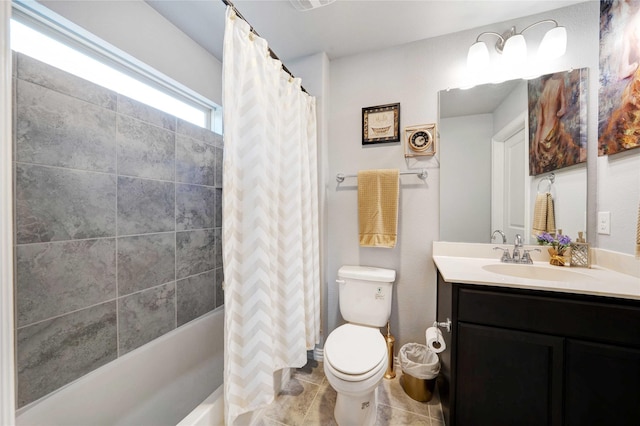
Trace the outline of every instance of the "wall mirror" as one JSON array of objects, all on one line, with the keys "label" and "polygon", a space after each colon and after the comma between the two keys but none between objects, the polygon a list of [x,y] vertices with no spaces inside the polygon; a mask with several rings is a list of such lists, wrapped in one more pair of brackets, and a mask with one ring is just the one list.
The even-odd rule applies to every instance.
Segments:
[{"label": "wall mirror", "polygon": [[[439,91],[438,121],[440,162],[440,240],[455,242],[490,243],[493,230],[503,231],[508,245],[512,244],[516,234],[522,234],[525,244],[535,244],[536,240],[532,233],[533,210],[538,192],[551,192],[554,201],[556,226],[575,240],[579,232],[586,232],[586,205],[587,179],[586,162],[553,171],[554,183],[549,182],[550,173],[529,176],[528,146],[529,142],[527,80],[513,80],[495,84],[485,84],[465,90],[459,89]],[[498,233],[493,243],[502,243],[502,238]]]}]

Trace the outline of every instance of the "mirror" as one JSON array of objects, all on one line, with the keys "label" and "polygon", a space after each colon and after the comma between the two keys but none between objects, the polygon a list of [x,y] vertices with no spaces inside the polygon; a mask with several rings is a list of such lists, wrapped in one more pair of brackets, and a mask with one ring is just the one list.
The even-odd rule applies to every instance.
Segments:
[{"label": "mirror", "polygon": [[[492,232],[497,229],[504,232],[507,244],[512,244],[516,234],[522,234],[525,244],[536,244],[536,239],[532,233],[533,211],[537,194],[549,191],[553,197],[556,227],[575,241],[580,231],[586,236],[586,195],[587,185],[586,162],[553,171],[553,184],[550,172],[529,177],[529,144],[527,80],[513,80],[500,83],[477,86],[467,90],[455,89],[440,91],[438,120],[440,169],[440,240],[455,242],[490,243]],[[497,233],[494,243],[502,243],[502,237]]]}]

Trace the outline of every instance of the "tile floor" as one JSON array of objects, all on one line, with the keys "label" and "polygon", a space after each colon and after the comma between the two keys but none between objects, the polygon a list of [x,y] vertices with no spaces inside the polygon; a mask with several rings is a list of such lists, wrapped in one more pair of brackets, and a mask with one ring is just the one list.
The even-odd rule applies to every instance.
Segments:
[{"label": "tile floor", "polygon": [[[317,425],[326,426],[337,425],[333,416],[336,393],[325,378],[322,362],[310,360],[306,366],[292,372],[292,377],[285,389],[281,391],[274,402],[262,411],[259,424],[263,426],[313,426]],[[419,402],[412,399],[405,393],[399,382],[399,377],[403,374],[398,370],[395,379],[384,379],[378,389],[378,395],[377,426],[415,425],[436,426],[445,426],[437,390],[430,402]]]}]

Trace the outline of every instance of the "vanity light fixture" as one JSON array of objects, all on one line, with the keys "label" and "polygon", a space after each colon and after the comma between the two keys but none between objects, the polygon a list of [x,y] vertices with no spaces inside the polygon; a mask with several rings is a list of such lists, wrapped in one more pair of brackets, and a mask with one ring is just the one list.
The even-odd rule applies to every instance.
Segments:
[{"label": "vanity light fixture", "polygon": [[479,39],[487,34],[499,38],[495,44],[495,49],[500,55],[500,65],[496,67],[512,77],[518,73],[526,63],[528,53],[524,33],[534,27],[547,23],[555,26],[547,31],[538,48],[538,59],[547,61],[561,56],[566,52],[567,37],[566,28],[557,24],[556,20],[547,19],[536,22],[517,32],[514,25],[503,34],[489,31],[483,32],[477,36],[475,43],[469,49],[467,59],[467,70],[471,76],[484,76],[491,64],[489,50],[486,43]]}]

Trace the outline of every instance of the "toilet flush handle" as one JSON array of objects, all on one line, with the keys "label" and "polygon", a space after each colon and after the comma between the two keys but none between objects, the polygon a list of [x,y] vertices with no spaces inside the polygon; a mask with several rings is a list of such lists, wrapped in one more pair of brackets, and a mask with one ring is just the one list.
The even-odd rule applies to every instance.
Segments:
[{"label": "toilet flush handle", "polygon": [[339,284],[343,284],[346,282],[344,281],[346,280],[336,279],[336,283]]}]

